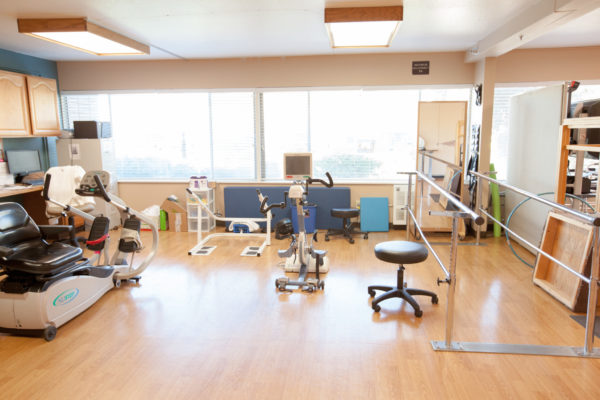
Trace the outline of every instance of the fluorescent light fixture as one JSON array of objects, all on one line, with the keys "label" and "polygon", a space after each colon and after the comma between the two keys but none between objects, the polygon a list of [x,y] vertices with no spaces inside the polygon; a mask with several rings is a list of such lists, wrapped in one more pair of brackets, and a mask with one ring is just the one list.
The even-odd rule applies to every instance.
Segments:
[{"label": "fluorescent light fixture", "polygon": [[403,18],[403,6],[387,6],[383,7],[325,8],[325,20],[329,33],[331,45],[335,48],[354,47],[388,47],[393,39],[399,25]]},{"label": "fluorescent light fixture", "polygon": [[87,21],[87,18],[61,18],[57,19],[17,19],[19,32],[35,37],[82,51],[99,56],[122,55],[138,55],[149,54],[150,51],[148,46],[119,34],[106,29]]}]

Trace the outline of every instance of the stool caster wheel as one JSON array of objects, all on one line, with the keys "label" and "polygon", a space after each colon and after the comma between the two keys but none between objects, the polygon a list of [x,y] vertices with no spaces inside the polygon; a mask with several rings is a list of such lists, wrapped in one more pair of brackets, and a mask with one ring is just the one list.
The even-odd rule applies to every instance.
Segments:
[{"label": "stool caster wheel", "polygon": [[350,244],[354,244],[355,240],[354,242],[354,239],[350,238],[349,241]]},{"label": "stool caster wheel", "polygon": [[320,281],[318,284],[318,287],[322,290],[324,290],[324,285],[325,287],[324,281]]},{"label": "stool caster wheel", "polygon": [[368,239],[368,233],[365,233],[363,237],[363,239]]},{"label": "stool caster wheel", "polygon": [[376,293],[375,292],[374,290],[370,290],[369,288],[368,292],[370,297],[374,297]]},{"label": "stool caster wheel", "polygon": [[435,297],[432,297],[432,304],[438,304],[439,300],[437,296],[433,296]]},{"label": "stool caster wheel", "polygon": [[325,241],[329,241],[330,239],[328,235],[325,235]]},{"label": "stool caster wheel", "polygon": [[373,307],[372,305],[372,309],[375,311],[373,312],[379,312],[381,309],[382,308],[378,305],[374,305]]},{"label": "stool caster wheel", "polygon": [[422,317],[423,313],[422,310],[418,309],[420,310],[415,310],[414,315],[419,318]]}]

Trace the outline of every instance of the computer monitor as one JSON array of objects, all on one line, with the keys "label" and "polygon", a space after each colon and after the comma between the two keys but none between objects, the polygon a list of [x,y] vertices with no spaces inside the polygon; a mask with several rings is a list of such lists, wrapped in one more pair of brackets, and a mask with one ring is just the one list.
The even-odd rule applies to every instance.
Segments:
[{"label": "computer monitor", "polygon": [[41,165],[39,151],[35,150],[7,150],[6,154],[9,172],[15,176],[15,181],[20,182],[24,176],[30,173],[40,171],[42,170]]},{"label": "computer monitor", "polygon": [[284,153],[284,158],[283,162],[284,170],[284,179],[289,180],[302,180],[308,178],[312,176],[312,153]]}]

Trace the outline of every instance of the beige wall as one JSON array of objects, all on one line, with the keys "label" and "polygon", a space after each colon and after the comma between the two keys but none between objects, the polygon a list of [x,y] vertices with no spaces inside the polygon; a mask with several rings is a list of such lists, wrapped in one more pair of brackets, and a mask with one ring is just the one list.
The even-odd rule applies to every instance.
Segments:
[{"label": "beige wall", "polygon": [[[108,90],[193,89],[341,86],[434,85],[484,83],[484,104],[486,95],[492,94],[494,90],[487,90],[492,81],[500,83],[573,80],[600,80],[600,47],[516,50],[496,59],[494,75],[487,64],[464,63],[464,52],[350,55],[256,58],[241,59],[104,62],[58,62],[58,72],[61,91]],[[119,183],[120,195],[134,208],[141,209],[154,204],[160,204],[170,193],[185,199],[185,183]],[[361,197],[385,196],[392,200],[392,185],[343,185],[352,187],[352,205]],[[429,60],[431,67],[430,76],[412,76],[411,71],[411,61]],[[222,184],[216,187],[216,207],[222,211]],[[482,113],[474,112],[474,121],[486,122]],[[495,79],[484,81],[493,74]]]},{"label": "beige wall", "polygon": [[[473,75],[473,64],[464,64],[464,53],[460,52],[445,53],[422,53],[318,56],[204,60],[85,62],[61,62],[57,63],[61,91],[93,90],[203,89],[228,88],[304,87],[317,86],[347,86],[471,84]],[[412,75],[412,61],[430,60],[430,75]]]},{"label": "beige wall", "polygon": [[[140,211],[152,205],[160,205],[168,196],[173,194],[177,196],[181,201],[185,202],[187,183],[170,183],[166,182],[156,183],[147,183],[119,182],[118,186],[119,190],[119,196],[126,201],[129,206]],[[355,207],[361,197],[387,197],[391,208],[393,196],[393,184],[347,184],[341,183],[336,186],[345,187],[350,187],[351,191],[351,206]],[[262,183],[217,183],[215,186],[215,211],[224,212],[223,189],[228,186],[284,186],[286,183]],[[269,203],[274,202],[280,202],[284,199],[269,199]],[[392,216],[390,207],[390,221]]]},{"label": "beige wall", "polygon": [[600,46],[588,47],[544,49],[537,49],[515,50],[497,58],[496,77],[496,83],[535,82],[581,80],[600,80]]}]

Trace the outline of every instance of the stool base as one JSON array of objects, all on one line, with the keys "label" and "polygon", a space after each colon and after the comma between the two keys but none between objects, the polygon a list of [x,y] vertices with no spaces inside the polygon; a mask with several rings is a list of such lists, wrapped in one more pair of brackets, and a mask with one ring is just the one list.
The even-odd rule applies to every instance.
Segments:
[{"label": "stool base", "polygon": [[329,241],[331,236],[342,235],[348,240],[350,244],[354,244],[354,240],[351,236],[357,234],[362,234],[364,239],[368,239],[368,232],[364,232],[355,230],[356,224],[352,222],[349,222],[347,218],[343,218],[343,229],[329,229],[325,235],[325,241]]},{"label": "stool base", "polygon": [[375,312],[379,312],[381,308],[378,304],[380,302],[390,298],[400,298],[405,300],[413,307],[415,316],[417,317],[421,317],[423,313],[419,305],[411,295],[422,295],[431,297],[432,303],[437,304],[439,299],[435,293],[425,290],[405,287],[403,276],[404,266],[400,265],[397,272],[397,287],[388,286],[374,285],[368,287],[368,292],[371,297],[375,297],[375,291],[380,290],[386,292],[373,299],[371,306]]}]

